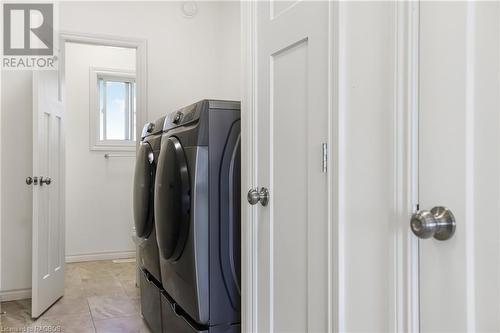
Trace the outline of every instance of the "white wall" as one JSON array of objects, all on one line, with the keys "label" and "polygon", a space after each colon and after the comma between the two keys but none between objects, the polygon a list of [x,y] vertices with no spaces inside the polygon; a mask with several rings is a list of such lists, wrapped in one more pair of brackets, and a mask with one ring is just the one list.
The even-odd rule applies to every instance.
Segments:
[{"label": "white wall", "polygon": [[90,85],[90,68],[97,67],[129,71],[135,71],[136,57],[134,49],[67,43],[66,48],[65,78],[66,104],[66,257],[87,256],[94,254],[110,254],[120,252],[134,251],[134,245],[131,239],[131,233],[133,224],[132,211],[132,183],[135,159],[133,157],[109,159],[103,157],[104,152],[89,151],[90,107],[89,103]]},{"label": "white wall", "polygon": [[147,39],[148,55],[148,119],[153,120],[168,112],[204,98],[240,99],[240,15],[238,2],[197,2],[198,14],[193,18],[185,18],[181,10],[181,2],[120,2],[119,6],[116,2],[61,2],[60,7],[60,25],[62,31],[77,32],[123,36]]},{"label": "white wall", "polygon": [[1,126],[0,130],[2,163],[1,174],[2,183],[1,192],[2,207],[1,216],[2,226],[1,241],[2,291],[18,292],[30,288],[31,283],[32,191],[32,187],[25,184],[25,177],[32,176],[32,73],[28,71],[2,71],[1,108]]}]

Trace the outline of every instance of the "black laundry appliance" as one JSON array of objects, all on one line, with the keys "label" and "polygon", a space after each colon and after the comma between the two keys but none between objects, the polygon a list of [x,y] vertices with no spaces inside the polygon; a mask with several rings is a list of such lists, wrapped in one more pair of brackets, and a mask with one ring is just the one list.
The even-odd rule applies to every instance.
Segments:
[{"label": "black laundry appliance", "polygon": [[159,155],[164,121],[165,116],[152,123],[148,123],[144,126],[141,137],[141,141],[138,148],[135,168],[133,198],[133,207],[136,235],[139,240],[138,251],[138,264],[140,271],[141,312],[144,319],[154,333],[161,333],[161,274],[156,234],[154,215],[154,188],[156,168]]},{"label": "black laundry appliance", "polygon": [[232,101],[202,100],[167,116],[165,120],[155,183],[154,208],[163,290],[162,295],[162,325],[164,333],[179,332],[240,332],[240,173],[240,103]]}]

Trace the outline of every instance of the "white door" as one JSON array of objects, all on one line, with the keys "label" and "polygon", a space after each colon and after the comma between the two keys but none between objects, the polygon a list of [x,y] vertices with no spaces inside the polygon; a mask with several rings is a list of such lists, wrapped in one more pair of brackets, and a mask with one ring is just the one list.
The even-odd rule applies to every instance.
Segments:
[{"label": "white door", "polygon": [[437,240],[432,237],[420,240],[420,323],[422,332],[474,332],[500,332],[500,324],[500,144],[499,61],[499,4],[495,2],[420,2],[420,81],[419,134],[419,210],[429,210],[436,206],[444,206],[450,209],[456,220],[456,232],[449,240]]},{"label": "white door", "polygon": [[63,106],[58,96],[58,73],[54,71],[35,71],[33,75],[33,110],[34,114],[33,123],[33,233],[32,258],[32,317],[37,318],[64,294],[64,265],[65,261],[64,214],[64,165]]},{"label": "white door", "polygon": [[322,147],[328,140],[328,63],[329,49],[328,34],[329,2],[291,2],[273,1],[252,3],[254,46],[256,70],[253,76],[255,91],[253,109],[255,122],[252,135],[254,142],[253,184],[247,185],[269,189],[269,203],[265,206],[256,201],[253,207],[253,224],[255,232],[256,265],[254,269],[253,318],[247,318],[256,326],[247,328],[256,332],[324,332],[328,329],[328,178],[322,163]]}]

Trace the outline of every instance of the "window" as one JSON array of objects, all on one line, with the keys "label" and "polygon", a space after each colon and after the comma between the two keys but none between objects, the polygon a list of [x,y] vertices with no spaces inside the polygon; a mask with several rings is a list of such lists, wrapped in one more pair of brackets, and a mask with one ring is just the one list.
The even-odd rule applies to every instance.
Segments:
[{"label": "window", "polygon": [[130,72],[111,70],[101,70],[91,69],[91,96],[93,90],[93,95],[91,105],[91,150],[135,150],[136,132],[136,91],[135,74]]}]

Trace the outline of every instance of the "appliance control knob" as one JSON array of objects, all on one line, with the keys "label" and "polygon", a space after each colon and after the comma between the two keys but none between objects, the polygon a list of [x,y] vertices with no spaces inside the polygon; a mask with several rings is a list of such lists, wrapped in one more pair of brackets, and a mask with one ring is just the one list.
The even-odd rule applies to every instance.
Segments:
[{"label": "appliance control knob", "polygon": [[180,112],[178,112],[175,117],[173,121],[174,124],[179,124],[182,118],[182,113]]}]

